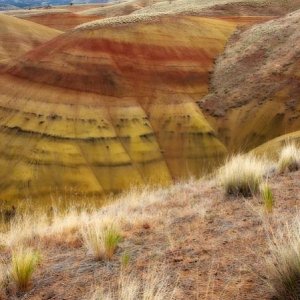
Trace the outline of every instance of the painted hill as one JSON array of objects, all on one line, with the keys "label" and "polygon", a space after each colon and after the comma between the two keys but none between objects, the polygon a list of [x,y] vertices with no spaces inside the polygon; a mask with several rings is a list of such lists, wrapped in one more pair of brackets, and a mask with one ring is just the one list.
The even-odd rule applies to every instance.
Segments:
[{"label": "painted hill", "polygon": [[223,141],[231,150],[251,149],[277,136],[298,130],[300,125],[300,108],[299,104],[300,86],[300,75],[299,71],[300,61],[299,53],[300,37],[299,26],[300,12],[299,10],[282,18],[258,25],[248,30],[238,32],[233,36],[228,44],[224,54],[218,60],[212,78],[211,95],[199,101],[200,106],[214,125]]},{"label": "painted hill", "polygon": [[30,22],[18,19],[13,17],[0,14],[0,70],[5,66],[10,63],[15,62],[16,59],[30,50],[47,41],[57,36],[62,32],[55,30]]},{"label": "painted hill", "polygon": [[77,14],[77,11],[81,9],[86,9],[90,6],[77,6],[73,8],[72,6],[63,6],[61,7],[47,8],[19,10],[16,10],[5,12],[5,14],[14,16],[18,18],[37,23],[45,26],[64,31],[71,29],[81,24],[97,19],[95,16],[86,16]]},{"label": "painted hill", "polygon": [[150,4],[149,0],[132,0],[130,1],[125,1],[109,5],[106,5],[101,7],[97,7],[89,9],[79,12],[80,15],[89,16],[96,15],[94,16],[105,17],[112,17],[119,16],[128,15],[136,11],[141,9],[146,6]]},{"label": "painted hill", "polygon": [[0,147],[1,157],[1,199],[26,195],[30,197],[48,195],[55,191],[61,192],[70,187],[87,194],[97,194],[110,191],[119,191],[133,184],[150,183],[167,184],[173,179],[199,175],[213,167],[226,154],[226,149],[217,139],[214,132],[195,103],[197,99],[208,92],[208,74],[212,69],[214,59],[222,51],[227,40],[235,28],[233,23],[215,19],[164,16],[120,18],[90,23],[57,38],[31,52],[5,74],[0,77],[1,129],[0,138],[3,142]]}]

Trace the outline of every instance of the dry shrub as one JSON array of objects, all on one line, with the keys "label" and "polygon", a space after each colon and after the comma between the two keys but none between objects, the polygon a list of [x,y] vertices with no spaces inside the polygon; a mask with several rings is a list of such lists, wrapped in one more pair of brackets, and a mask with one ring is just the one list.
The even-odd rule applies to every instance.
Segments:
[{"label": "dry shrub", "polygon": [[270,286],[276,299],[285,300],[296,300],[300,299],[300,291],[299,287],[300,281],[300,220],[299,216],[293,225],[287,225],[283,228],[275,235],[274,234],[270,240],[270,250],[271,254],[269,258],[267,258],[266,271],[267,284]]},{"label": "dry shrub", "polygon": [[117,248],[119,243],[121,240],[121,236],[117,227],[117,226],[111,223],[99,222],[92,222],[82,227],[81,231],[83,239],[84,244],[87,249],[97,260],[112,259],[113,256]]},{"label": "dry shrub", "polygon": [[270,187],[267,183],[263,183],[260,188],[260,191],[264,206],[266,212],[268,213],[272,213],[274,206],[274,198],[273,193]]},{"label": "dry shrub", "polygon": [[15,250],[12,254],[11,272],[12,278],[15,282],[18,288],[23,291],[27,289],[29,285],[32,278],[33,274],[37,267],[40,260],[40,256],[39,253],[30,249],[24,249]]},{"label": "dry shrub", "polygon": [[220,169],[217,177],[228,195],[240,196],[249,197],[253,195],[258,192],[261,183],[268,169],[268,163],[264,160],[256,157],[252,155],[237,155],[228,160],[226,164],[222,167]]},{"label": "dry shrub", "polygon": [[300,151],[295,144],[289,143],[291,144],[286,145],[281,151],[279,156],[278,167],[279,172],[291,171],[296,171],[299,169],[300,165]]}]

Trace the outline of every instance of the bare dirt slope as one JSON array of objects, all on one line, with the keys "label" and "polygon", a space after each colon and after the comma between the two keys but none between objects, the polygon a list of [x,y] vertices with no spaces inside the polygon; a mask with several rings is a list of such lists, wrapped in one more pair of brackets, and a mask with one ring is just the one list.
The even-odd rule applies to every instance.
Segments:
[{"label": "bare dirt slope", "polygon": [[300,33],[299,29],[300,21],[300,11],[298,10],[284,17],[255,26],[245,31],[237,32],[230,40],[225,51],[216,62],[211,84],[211,94],[198,102],[200,106],[218,131],[221,138],[230,150],[250,149],[275,137],[286,133],[298,130],[300,125],[300,109],[299,105],[300,85]]}]

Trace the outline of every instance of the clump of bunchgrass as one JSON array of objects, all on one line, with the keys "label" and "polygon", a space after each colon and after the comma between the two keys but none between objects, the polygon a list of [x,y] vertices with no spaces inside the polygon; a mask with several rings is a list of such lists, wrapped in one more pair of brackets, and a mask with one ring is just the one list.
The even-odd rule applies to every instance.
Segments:
[{"label": "clump of bunchgrass", "polygon": [[117,227],[113,224],[105,224],[96,222],[92,222],[84,226],[81,231],[84,243],[89,252],[91,252],[97,261],[98,260],[111,259],[116,251],[117,247],[121,240],[121,236]]},{"label": "clump of bunchgrass", "polygon": [[9,281],[9,273],[7,263],[5,263],[5,261],[0,260],[0,299],[5,299],[4,297],[5,291],[7,288]]},{"label": "clump of bunchgrass", "polygon": [[292,144],[288,144],[284,147],[282,149],[279,156],[278,167],[279,172],[291,171],[289,172],[291,172],[299,170],[300,166],[300,151],[295,144],[290,143]]},{"label": "clump of bunchgrass", "polygon": [[267,183],[263,183],[260,188],[260,190],[261,198],[262,198],[265,210],[268,213],[272,213],[274,205],[274,198],[273,193],[270,187]]},{"label": "clump of bunchgrass", "polygon": [[22,249],[17,250],[12,253],[11,270],[11,275],[18,288],[23,291],[27,290],[31,281],[33,275],[40,261],[40,256],[38,252],[31,249],[26,249],[20,248]]},{"label": "clump of bunchgrass", "polygon": [[293,225],[288,225],[283,229],[271,238],[270,247],[271,256],[267,259],[266,272],[264,275],[267,279],[268,284],[272,290],[276,299],[283,300],[295,300],[300,299],[300,291],[299,287],[300,281],[300,220],[299,217]]},{"label": "clump of bunchgrass", "polygon": [[131,258],[130,253],[126,251],[122,254],[121,259],[121,264],[122,268],[127,268],[130,262]]},{"label": "clump of bunchgrass", "polygon": [[257,193],[260,185],[264,178],[265,173],[266,174],[268,165],[266,161],[262,159],[259,159],[253,155],[236,155],[227,161],[225,165],[219,169],[218,175],[217,177],[225,190],[226,194],[235,196],[239,196],[250,197]]},{"label": "clump of bunchgrass", "polygon": [[104,229],[104,234],[103,232],[104,238],[104,240],[105,254],[108,259],[111,259],[113,256],[121,240],[121,236],[118,230],[114,225],[111,225]]}]

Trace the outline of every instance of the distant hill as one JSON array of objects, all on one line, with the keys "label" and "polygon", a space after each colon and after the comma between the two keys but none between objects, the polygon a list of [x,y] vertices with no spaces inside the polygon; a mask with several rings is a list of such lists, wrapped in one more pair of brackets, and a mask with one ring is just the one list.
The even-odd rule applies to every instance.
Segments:
[{"label": "distant hill", "polygon": [[47,0],[49,1],[41,0],[0,0],[0,10],[4,10],[21,8],[42,6],[53,5],[66,5],[71,3],[105,3],[110,1],[108,0],[57,0]]},{"label": "distant hill", "polygon": [[1,11],[6,10],[12,10],[17,9],[19,8],[13,5],[7,4],[3,4],[0,2],[1,3],[0,6],[0,10],[3,10]]}]

